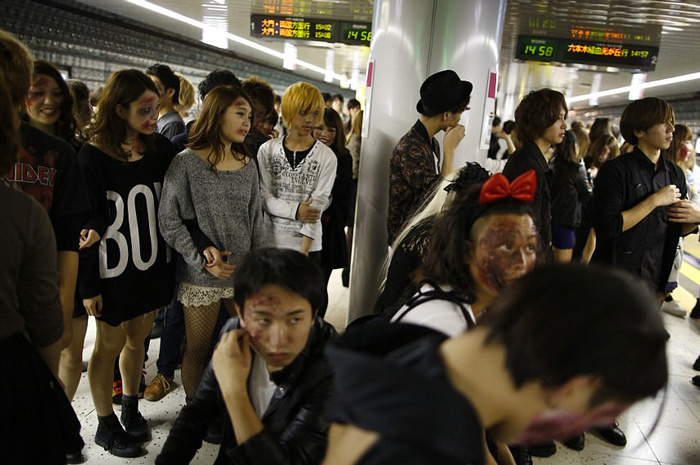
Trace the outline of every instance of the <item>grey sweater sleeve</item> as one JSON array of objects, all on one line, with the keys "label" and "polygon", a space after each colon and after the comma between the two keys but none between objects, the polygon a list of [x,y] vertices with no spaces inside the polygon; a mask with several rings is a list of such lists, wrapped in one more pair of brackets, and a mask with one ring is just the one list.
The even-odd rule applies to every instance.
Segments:
[{"label": "grey sweater sleeve", "polygon": [[160,231],[166,242],[181,254],[186,263],[193,268],[202,268],[205,264],[204,258],[200,254],[186,226],[185,221],[196,220],[195,210],[191,195],[191,189],[186,160],[183,156],[184,152],[175,157],[166,172],[158,214]]}]

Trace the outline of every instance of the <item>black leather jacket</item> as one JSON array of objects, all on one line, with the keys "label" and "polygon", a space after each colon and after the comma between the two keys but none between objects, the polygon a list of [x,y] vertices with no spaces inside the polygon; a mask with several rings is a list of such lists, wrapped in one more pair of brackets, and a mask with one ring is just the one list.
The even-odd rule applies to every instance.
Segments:
[{"label": "black leather jacket", "polygon": [[[326,404],[333,391],[333,378],[331,369],[324,356],[323,350],[327,341],[336,336],[336,332],[331,325],[318,318],[311,330],[306,347],[290,365],[271,375],[277,387],[270,404],[262,418],[264,429],[241,444],[237,444],[230,420],[227,415],[222,444],[214,464],[312,465],[320,463],[325,453],[329,423],[324,419]],[[196,395],[181,411],[155,463],[159,465],[189,463],[199,449],[209,427],[219,414],[226,411],[211,364],[206,369]],[[232,318],[225,324],[222,334],[240,327],[237,318]]]}]

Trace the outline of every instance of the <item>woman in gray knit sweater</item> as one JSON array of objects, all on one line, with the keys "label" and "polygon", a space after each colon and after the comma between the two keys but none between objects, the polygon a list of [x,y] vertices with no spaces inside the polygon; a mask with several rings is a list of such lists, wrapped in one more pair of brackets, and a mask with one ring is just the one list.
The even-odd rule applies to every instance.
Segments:
[{"label": "woman in gray knit sweater", "polygon": [[191,130],[188,148],[175,157],[166,175],[159,212],[159,223],[162,234],[166,241],[181,254],[179,273],[178,299],[184,306],[186,336],[187,340],[182,362],[182,380],[187,397],[194,396],[207,362],[206,356],[209,350],[221,301],[233,313],[233,271],[240,258],[248,251],[262,246],[261,223],[262,214],[257,167],[247,150],[243,142],[251,126],[252,103],[241,89],[230,86],[220,86],[211,91],[205,98],[200,116]]}]

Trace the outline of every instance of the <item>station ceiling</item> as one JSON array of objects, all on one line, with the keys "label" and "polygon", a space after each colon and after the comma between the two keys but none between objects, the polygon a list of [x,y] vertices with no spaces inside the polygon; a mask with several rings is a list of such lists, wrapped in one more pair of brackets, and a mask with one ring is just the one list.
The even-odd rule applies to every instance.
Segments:
[{"label": "station ceiling", "polygon": [[[652,26],[662,27],[657,67],[641,79],[648,83],[700,72],[700,0],[673,1],[633,0],[508,0],[502,41],[500,74],[503,79],[509,72],[516,76],[509,81],[518,96],[531,90],[547,86],[561,90],[571,97],[630,86],[633,74],[629,69],[582,65],[559,65],[516,61],[514,57],[519,30],[524,17],[534,15],[567,23],[603,27],[631,26],[643,29]],[[202,39],[201,28],[164,15],[164,9],[187,18],[213,26],[269,50],[269,53],[244,45],[229,36],[227,47],[240,55],[278,67],[282,67],[282,59],[270,53],[284,54],[286,40],[253,38],[251,34],[251,14],[268,14],[310,18],[314,17],[357,22],[371,22],[374,0],[92,0],[79,0],[90,5],[198,40]],[[362,83],[369,52],[369,47],[317,42],[295,41],[297,59],[323,70],[331,63],[335,83],[346,85]],[[644,96],[682,96],[700,92],[700,78],[689,81],[645,89]],[[627,91],[599,98],[600,106],[624,103],[628,98]],[[322,80],[324,74],[297,65],[298,73]],[[578,108],[591,106],[587,98],[571,105]]]}]

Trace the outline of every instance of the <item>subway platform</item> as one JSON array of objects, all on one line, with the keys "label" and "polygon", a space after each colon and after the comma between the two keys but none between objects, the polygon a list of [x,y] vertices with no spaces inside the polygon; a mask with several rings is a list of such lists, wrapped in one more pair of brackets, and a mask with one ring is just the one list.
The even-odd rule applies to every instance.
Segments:
[{"label": "subway platform", "polygon": [[[636,404],[619,419],[620,426],[627,434],[628,444],[623,448],[613,446],[590,434],[586,434],[586,445],[584,451],[576,452],[557,443],[557,453],[549,458],[533,458],[536,465],[700,465],[700,389],[691,384],[690,379],[698,373],[691,368],[700,351],[700,321],[672,316],[664,313],[663,318],[671,336],[668,347],[670,381],[664,402],[661,396]],[[115,464],[153,464],[185,399],[180,377],[180,370],[177,370],[171,392],[158,402],[139,401],[140,410],[152,427],[152,440],[144,445],[146,455],[131,460],[113,456],[94,443],[97,422],[86,373],[82,374],[81,381],[73,403],[75,410],[83,425],[82,434],[86,444],[83,451],[88,464],[110,465]],[[686,238],[686,259],[681,270],[681,286],[672,294],[682,307],[690,311],[700,290],[700,243],[696,234]],[[325,318],[341,331],[347,324],[348,290],[341,285],[340,270],[336,270],[331,277],[329,288],[329,307]],[[220,446],[204,443],[202,447],[191,463],[200,465],[213,463]],[[151,341],[146,378],[149,382],[155,375],[160,339]],[[84,350],[84,360],[88,360],[92,351],[95,335],[94,321],[88,327]],[[662,414],[652,435],[650,432],[659,413]]]}]

